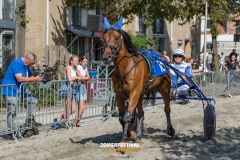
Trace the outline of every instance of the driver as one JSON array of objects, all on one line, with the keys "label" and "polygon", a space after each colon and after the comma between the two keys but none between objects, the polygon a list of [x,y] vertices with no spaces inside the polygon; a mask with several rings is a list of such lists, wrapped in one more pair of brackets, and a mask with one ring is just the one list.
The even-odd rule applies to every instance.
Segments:
[{"label": "driver", "polygon": [[[183,76],[184,80],[183,80],[178,76],[177,75],[174,71],[170,69],[171,87],[171,94],[172,96],[179,95],[185,96],[189,94],[188,92],[189,90],[189,85],[187,85],[187,81],[188,82],[185,76]],[[191,67],[189,63],[186,63],[182,61],[185,59],[185,54],[183,50],[179,49],[178,49],[174,51],[173,56],[173,62],[169,64],[178,70],[191,78],[193,77],[193,75]],[[184,100],[179,104],[185,104],[191,102],[188,100]]]}]

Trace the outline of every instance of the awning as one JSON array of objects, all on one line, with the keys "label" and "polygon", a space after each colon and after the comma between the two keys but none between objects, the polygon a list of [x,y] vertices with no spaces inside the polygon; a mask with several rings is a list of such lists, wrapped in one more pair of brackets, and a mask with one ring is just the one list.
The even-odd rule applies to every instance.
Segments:
[{"label": "awning", "polygon": [[[71,26],[67,26],[66,30],[73,33],[74,34],[75,34],[80,37],[92,37],[92,32],[88,31],[86,28],[86,27]],[[93,37],[96,38],[100,38],[102,37],[100,33],[98,32],[99,33],[94,33]]]}]

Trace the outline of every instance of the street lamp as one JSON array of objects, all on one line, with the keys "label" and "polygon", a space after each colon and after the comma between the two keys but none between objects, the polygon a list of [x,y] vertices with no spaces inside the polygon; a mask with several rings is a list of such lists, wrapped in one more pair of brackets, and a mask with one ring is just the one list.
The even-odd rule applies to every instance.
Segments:
[{"label": "street lamp", "polygon": [[204,33],[204,67],[203,65],[204,70],[202,71],[206,72],[206,57],[207,59],[206,55],[207,57],[206,52],[206,45],[207,33],[206,35],[207,31],[207,11],[208,3],[209,2],[205,1],[205,18]]}]

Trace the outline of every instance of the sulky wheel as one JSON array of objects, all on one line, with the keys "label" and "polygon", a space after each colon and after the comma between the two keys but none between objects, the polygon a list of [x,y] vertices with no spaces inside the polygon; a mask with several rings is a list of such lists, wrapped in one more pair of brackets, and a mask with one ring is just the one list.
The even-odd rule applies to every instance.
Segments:
[{"label": "sulky wheel", "polygon": [[204,128],[204,132],[206,140],[211,139],[212,139],[215,134],[216,130],[216,116],[215,107],[211,104],[209,104],[205,107],[204,112],[204,119],[203,124]]}]

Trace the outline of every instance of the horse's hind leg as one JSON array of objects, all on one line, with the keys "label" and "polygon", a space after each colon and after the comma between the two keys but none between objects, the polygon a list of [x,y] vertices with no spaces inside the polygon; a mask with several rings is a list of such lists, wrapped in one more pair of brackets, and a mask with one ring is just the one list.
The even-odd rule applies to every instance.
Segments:
[{"label": "horse's hind leg", "polygon": [[169,78],[163,78],[162,82],[159,86],[158,88],[160,93],[161,93],[162,97],[164,101],[165,106],[164,110],[166,115],[167,123],[167,129],[168,135],[173,136],[175,133],[175,131],[173,127],[172,127],[170,115],[171,110],[170,107],[170,80],[166,80]]}]

